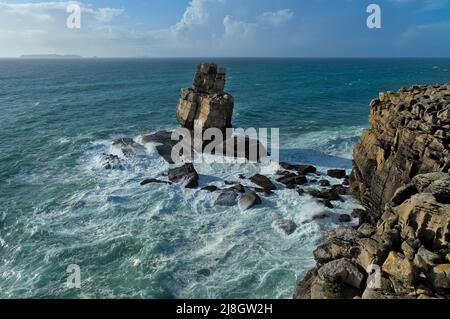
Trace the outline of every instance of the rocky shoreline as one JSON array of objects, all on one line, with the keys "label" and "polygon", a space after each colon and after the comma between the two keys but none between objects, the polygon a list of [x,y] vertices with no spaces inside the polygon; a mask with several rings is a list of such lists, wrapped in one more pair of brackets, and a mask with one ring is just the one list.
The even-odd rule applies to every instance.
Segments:
[{"label": "rocky shoreline", "polygon": [[450,84],[444,85],[418,86],[393,92],[380,93],[379,97],[370,103],[370,121],[372,128],[364,133],[354,149],[354,163],[350,183],[352,194],[358,198],[366,209],[358,212],[360,222],[358,227],[338,228],[325,234],[327,243],[317,248],[314,254],[317,264],[295,288],[294,299],[333,299],[352,298],[375,299],[426,299],[450,297],[450,142]]},{"label": "rocky shoreline", "polygon": [[[345,196],[351,194],[359,199],[364,208],[340,215],[338,221],[344,225],[359,219],[358,227],[341,227],[325,233],[326,243],[313,252],[317,264],[295,288],[294,299],[330,299],[353,298],[378,299],[411,298],[450,298],[450,98],[450,84],[429,86],[418,86],[393,92],[380,93],[379,97],[370,103],[370,121],[372,128],[366,131],[354,148],[353,170],[350,176],[343,169],[332,169],[323,174],[311,165],[279,163],[279,169],[272,178],[259,174],[248,176],[241,174],[233,181],[222,181],[221,185],[201,185],[200,176],[191,162],[175,162],[172,154],[177,141],[172,141],[172,132],[164,131],[142,136],[136,141],[127,137],[113,141],[114,153],[105,155],[104,169],[121,169],[123,157],[138,156],[145,152],[145,144],[151,143],[166,162],[177,167],[169,169],[166,174],[146,179],[140,185],[169,184],[218,194],[213,205],[228,207],[238,206],[243,212],[263,204],[262,197],[269,197],[279,190],[286,189],[294,190],[300,196],[310,196],[323,205],[323,212],[312,217],[311,221],[330,217],[330,210],[339,202],[345,201]],[[200,125],[201,132],[214,127],[226,134],[218,149],[226,149],[229,141],[237,138],[225,132],[232,127],[234,98],[225,91],[225,70],[212,63],[198,65],[192,88],[182,89],[177,109],[177,120],[188,133],[181,138],[194,140],[187,152],[193,152],[198,145],[202,151],[204,144],[195,140],[194,126]],[[274,226],[287,236],[291,235],[299,226],[292,220],[274,220]],[[245,144],[245,152],[249,151],[249,144],[257,145],[258,156],[252,159],[257,162],[268,154],[258,141],[246,137],[235,142]],[[236,147],[230,156],[252,161],[248,153],[240,153]]]}]

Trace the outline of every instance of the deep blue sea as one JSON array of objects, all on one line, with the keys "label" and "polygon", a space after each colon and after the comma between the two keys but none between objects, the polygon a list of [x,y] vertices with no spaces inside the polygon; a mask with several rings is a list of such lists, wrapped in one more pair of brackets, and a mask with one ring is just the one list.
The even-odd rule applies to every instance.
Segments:
[{"label": "deep blue sea", "polygon": [[[295,284],[314,263],[312,252],[322,241],[322,231],[337,224],[338,214],[350,212],[358,204],[350,197],[336,206],[327,220],[311,221],[311,217],[324,211],[324,207],[309,196],[300,197],[294,190],[284,190],[263,200],[263,206],[243,213],[237,208],[218,208],[213,205],[216,195],[169,185],[138,186],[143,179],[160,175],[170,167],[150,147],[145,158],[128,162],[124,170],[108,171],[101,166],[102,154],[109,152],[112,139],[119,137],[137,137],[141,134],[176,128],[175,111],[181,88],[190,86],[197,63],[210,59],[130,59],[30,60],[8,59],[0,62],[0,298],[28,297],[97,298],[119,297],[156,298],[290,298]],[[379,91],[394,90],[415,84],[450,82],[450,59],[212,59],[227,69],[227,91],[235,97],[234,127],[280,128],[281,160],[315,164],[323,172],[328,168],[351,168],[352,147],[368,124],[369,102]],[[249,175],[265,169],[255,164],[224,165],[203,164],[198,166],[201,187],[212,182],[220,186],[225,179],[236,180],[239,173]],[[272,223],[278,218],[293,219],[300,226],[292,236],[285,236],[276,230]],[[69,264],[79,265],[81,270],[81,289],[69,289],[65,284],[68,276],[66,269]]]}]

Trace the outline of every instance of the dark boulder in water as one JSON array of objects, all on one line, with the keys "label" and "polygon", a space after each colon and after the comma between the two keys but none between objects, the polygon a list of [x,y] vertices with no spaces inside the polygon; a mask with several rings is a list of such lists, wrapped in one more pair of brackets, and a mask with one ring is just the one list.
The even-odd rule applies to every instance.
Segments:
[{"label": "dark boulder in water", "polygon": [[257,192],[250,192],[243,195],[239,198],[239,206],[241,210],[247,210],[253,207],[262,203],[262,201],[260,197],[255,193]]},{"label": "dark boulder in water", "polygon": [[306,175],[312,173],[316,173],[317,169],[314,166],[310,165],[292,164],[284,162],[282,162],[279,164],[284,170],[296,171],[301,175]]},{"label": "dark boulder in water", "polygon": [[320,186],[325,187],[330,187],[331,185],[329,181],[327,180],[322,180],[319,182]]},{"label": "dark boulder in water", "polygon": [[351,222],[351,216],[347,214],[343,214],[339,216],[339,221],[342,223],[346,223]]},{"label": "dark boulder in water", "polygon": [[102,165],[104,169],[110,170],[123,169],[120,159],[117,155],[109,154],[104,154],[104,157]]},{"label": "dark boulder in water", "polygon": [[304,175],[316,173],[317,171],[316,167],[315,167],[311,165],[297,165],[296,170],[297,168],[297,172],[301,175]]},{"label": "dark boulder in water", "polygon": [[322,202],[325,206],[326,207],[332,209],[334,208],[334,206],[331,202],[330,200],[325,200]]},{"label": "dark boulder in water", "polygon": [[307,192],[310,194],[310,195],[316,198],[332,201],[337,201],[341,200],[341,198],[339,194],[333,189],[328,189],[320,190],[316,189],[312,189]]},{"label": "dark boulder in water", "polygon": [[139,142],[143,144],[152,143],[156,144],[156,150],[161,157],[170,164],[174,164],[172,157],[172,150],[175,145],[180,141],[178,140],[172,140],[172,131],[160,131],[155,133],[141,136]]},{"label": "dark boulder in water", "polygon": [[244,186],[240,184],[237,184],[235,185],[230,188],[226,189],[226,191],[235,191],[241,193],[245,193],[245,188]]},{"label": "dark boulder in water", "polygon": [[213,185],[208,185],[210,186],[207,186],[203,188],[202,187],[202,191],[214,192],[218,190],[219,189],[218,187]]},{"label": "dark boulder in water", "polygon": [[211,275],[211,271],[208,269],[199,269],[201,270],[197,271],[197,274],[201,276],[208,277]]},{"label": "dark boulder in water", "polygon": [[215,205],[218,206],[226,206],[228,207],[235,206],[237,203],[238,194],[235,192],[224,192],[220,194],[215,202]]},{"label": "dark boulder in water", "polygon": [[172,182],[178,183],[182,184],[185,188],[197,188],[198,186],[198,181],[199,177],[192,163],[186,163],[186,164],[180,167],[173,169],[169,170],[168,178]]},{"label": "dark boulder in water", "polygon": [[340,179],[345,178],[346,174],[346,171],[342,169],[332,169],[327,171],[327,175],[334,178]]},{"label": "dark boulder in water", "polygon": [[308,183],[308,181],[306,177],[302,175],[297,175],[291,176],[289,175],[284,178],[278,179],[279,182],[283,184],[287,187],[292,189],[295,188],[296,185],[304,185]]},{"label": "dark boulder in water", "polygon": [[140,185],[143,186],[150,184],[170,184],[168,185],[172,184],[170,182],[158,180],[159,179],[149,178],[151,179],[147,179],[141,182]]},{"label": "dark boulder in water", "polygon": [[270,179],[265,176],[258,174],[250,178],[251,182],[261,187],[265,190],[275,190],[277,189],[275,185],[270,181]]},{"label": "dark boulder in water", "polygon": [[274,226],[284,232],[288,236],[294,233],[297,228],[297,226],[293,221],[289,220],[279,220],[274,223]]}]

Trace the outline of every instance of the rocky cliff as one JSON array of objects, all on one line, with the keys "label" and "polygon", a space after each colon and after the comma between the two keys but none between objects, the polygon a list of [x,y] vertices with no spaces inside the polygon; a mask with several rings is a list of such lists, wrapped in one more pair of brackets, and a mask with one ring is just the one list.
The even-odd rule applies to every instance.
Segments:
[{"label": "rocky cliff", "polygon": [[350,180],[353,193],[358,197],[371,215],[374,223],[381,215],[385,205],[392,197],[398,188],[409,183],[414,176],[425,173],[434,172],[450,172],[450,164],[449,146],[450,140],[450,84],[430,86],[415,86],[409,89],[402,89],[397,92],[380,93],[378,98],[372,101],[370,105],[370,123],[372,128],[364,133],[361,139],[354,148],[354,159],[353,172]]},{"label": "rocky cliff", "polygon": [[372,128],[364,133],[354,150],[354,166],[350,182],[352,190],[367,210],[359,212],[360,224],[357,228],[340,228],[326,233],[327,243],[318,248],[314,253],[317,265],[295,289],[294,298],[309,299],[363,298],[367,299],[404,298],[450,298],[450,153],[450,84],[430,86],[416,86],[396,92],[380,93],[379,98],[371,102],[370,121]]}]

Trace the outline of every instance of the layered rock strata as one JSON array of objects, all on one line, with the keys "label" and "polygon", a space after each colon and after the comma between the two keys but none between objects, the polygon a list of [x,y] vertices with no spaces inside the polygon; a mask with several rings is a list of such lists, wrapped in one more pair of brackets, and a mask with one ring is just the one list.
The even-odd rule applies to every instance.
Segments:
[{"label": "layered rock strata", "polygon": [[195,121],[203,131],[209,128],[217,128],[224,131],[228,128],[232,127],[232,119],[234,104],[234,97],[224,91],[225,83],[225,74],[226,72],[224,68],[219,68],[215,63],[205,63],[197,66],[197,70],[193,82],[192,88],[185,88],[181,90],[181,96],[177,108],[177,120],[183,128],[194,129]]},{"label": "layered rock strata", "polygon": [[296,287],[293,298],[306,299],[330,299],[353,298],[376,299],[410,298],[425,299],[450,297],[450,159],[449,154],[450,134],[450,85],[416,86],[396,92],[380,93],[379,98],[371,102],[370,122],[373,127],[364,133],[354,150],[354,166],[350,181],[351,189],[367,210],[357,210],[352,215],[360,218],[360,227],[339,228],[326,233],[327,243],[317,248],[314,254],[317,264]]},{"label": "layered rock strata", "polygon": [[450,133],[450,84],[429,86],[414,86],[409,89],[402,89],[397,92],[380,93],[378,98],[370,102],[370,119],[371,129],[364,132],[362,137],[354,149],[354,160],[353,171],[350,181],[353,194],[357,196],[370,213],[377,218],[382,214],[385,205],[392,197],[398,188],[409,183],[414,176],[425,173],[434,172],[450,172],[450,157],[449,153]]}]

